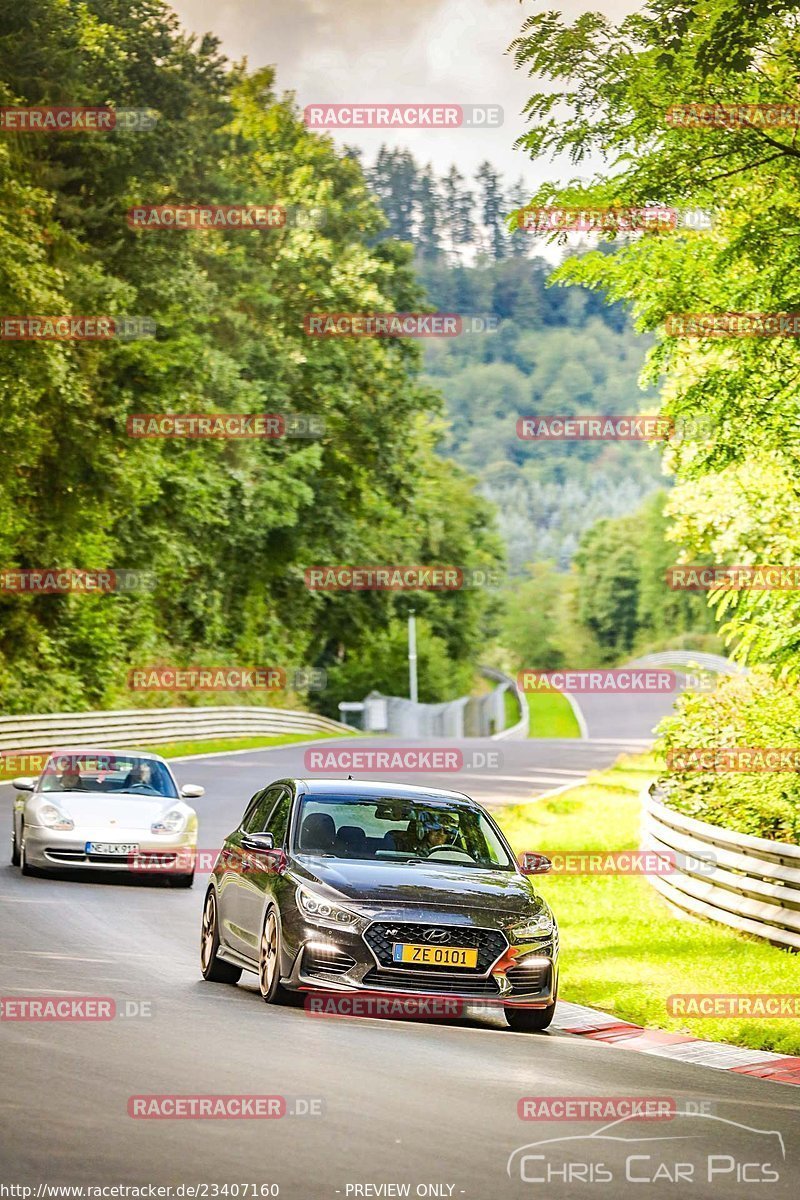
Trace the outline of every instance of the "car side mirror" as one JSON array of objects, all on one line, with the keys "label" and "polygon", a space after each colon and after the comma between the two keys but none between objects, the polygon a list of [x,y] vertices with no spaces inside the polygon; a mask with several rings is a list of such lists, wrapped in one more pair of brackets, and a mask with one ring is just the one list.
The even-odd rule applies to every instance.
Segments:
[{"label": "car side mirror", "polygon": [[30,792],[34,791],[36,782],[35,778],[27,777],[18,777],[12,780],[12,787],[19,791],[26,791]]},{"label": "car side mirror", "polygon": [[243,834],[241,845],[245,849],[252,850],[257,852],[262,851],[269,851],[274,849],[274,837],[272,833],[268,832],[259,833]]},{"label": "car side mirror", "polygon": [[535,852],[522,852],[519,857],[519,866],[520,872],[524,875],[531,875],[545,873],[549,872],[552,868],[552,863],[550,859],[541,853]]},{"label": "car side mirror", "polygon": [[283,849],[274,849],[274,835],[268,832],[256,834],[243,834],[241,842],[242,851],[248,851],[258,856],[255,862],[249,861],[247,855],[242,856],[242,871],[253,874],[263,871],[269,874],[282,875],[287,868],[288,862],[287,857]]},{"label": "car side mirror", "polygon": [[191,784],[185,784],[180,789],[180,796],[187,799],[196,799],[202,797],[205,793],[205,789],[203,786]]}]

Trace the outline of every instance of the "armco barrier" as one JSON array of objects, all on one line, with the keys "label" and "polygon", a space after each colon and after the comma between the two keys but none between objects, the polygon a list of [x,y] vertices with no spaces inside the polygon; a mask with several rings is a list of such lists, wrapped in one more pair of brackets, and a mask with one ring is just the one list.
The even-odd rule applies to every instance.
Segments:
[{"label": "armco barrier", "polygon": [[494,690],[491,697],[497,697],[494,704],[499,705],[504,704],[502,696],[503,691],[510,690],[516,697],[521,716],[518,722],[493,734],[493,740],[522,740],[527,739],[529,731],[529,709],[526,695],[518,686],[516,680],[493,668],[482,667],[482,674],[488,678],[496,680],[502,687]]},{"label": "armco barrier", "polygon": [[[524,739],[528,737],[528,707],[526,698],[512,678],[493,668],[481,667],[481,674],[497,682],[497,686],[490,692],[477,696],[463,696],[452,701],[434,704],[413,701],[404,697],[388,696],[373,690],[364,700],[366,722],[365,727],[369,732],[387,732],[393,736],[414,738],[439,737],[460,738],[483,737],[495,740]],[[506,727],[504,694],[509,690],[517,697],[521,718],[512,726]]]},{"label": "armco barrier", "polygon": [[208,706],[202,707],[161,708],[13,716],[0,716],[0,751],[45,750],[55,747],[114,747],[178,741],[285,734],[307,734],[311,737],[318,732],[353,732],[345,725],[314,713],[257,706]]},{"label": "armco barrier", "polygon": [[668,875],[648,877],[651,884],[672,905],[687,914],[710,919],[781,946],[800,949],[800,846],[734,832],[683,815],[664,805],[659,784],[653,783],[642,792],[642,849],[676,852],[694,858],[710,858],[715,865],[713,870],[683,866]]}]

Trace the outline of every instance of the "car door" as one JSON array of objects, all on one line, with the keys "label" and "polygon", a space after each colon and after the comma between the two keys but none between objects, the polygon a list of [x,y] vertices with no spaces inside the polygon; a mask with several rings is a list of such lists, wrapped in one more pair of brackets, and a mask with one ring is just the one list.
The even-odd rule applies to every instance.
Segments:
[{"label": "car door", "polygon": [[252,860],[242,848],[242,841],[248,833],[259,832],[266,826],[272,811],[283,793],[282,785],[274,785],[258,792],[251,798],[238,829],[227,838],[222,857],[223,870],[218,879],[221,920],[224,942],[234,949],[250,958],[254,957],[254,943],[248,935],[248,923],[246,916],[252,895],[254,881],[249,870]]},{"label": "car door", "polygon": [[[248,954],[256,953],[261,933],[265,908],[270,899],[279,897],[284,885],[283,877],[268,870],[269,860],[260,857],[255,853],[243,850],[242,885],[239,892],[241,903],[241,922],[244,939],[249,947]],[[272,834],[275,850],[286,849],[288,824],[293,792],[286,784],[269,789],[268,794],[269,804],[259,805],[255,811],[246,833],[261,834],[268,833]]]}]

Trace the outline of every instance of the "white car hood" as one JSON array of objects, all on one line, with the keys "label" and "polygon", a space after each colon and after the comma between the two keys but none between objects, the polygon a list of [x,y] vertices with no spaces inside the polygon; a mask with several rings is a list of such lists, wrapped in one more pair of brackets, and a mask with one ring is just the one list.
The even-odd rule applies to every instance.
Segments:
[{"label": "white car hood", "polygon": [[73,820],[76,828],[89,826],[93,830],[135,829],[140,828],[149,831],[151,824],[164,812],[174,809],[186,812],[191,810],[179,801],[161,797],[140,796],[111,793],[89,793],[82,791],[36,793],[33,803],[34,813],[44,804],[50,803],[64,810]]}]

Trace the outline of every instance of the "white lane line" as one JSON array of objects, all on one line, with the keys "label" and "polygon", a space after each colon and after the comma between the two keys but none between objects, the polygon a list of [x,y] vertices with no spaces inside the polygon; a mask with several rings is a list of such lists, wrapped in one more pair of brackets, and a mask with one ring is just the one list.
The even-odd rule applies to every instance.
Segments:
[{"label": "white lane line", "polygon": [[[532,783],[558,784],[564,782],[563,778],[549,774],[532,774],[516,776],[506,775],[489,775],[485,772],[468,772],[462,771],[457,773],[460,779],[481,779],[488,783],[493,784],[503,782],[507,782],[527,784]],[[576,775],[575,782],[586,777],[584,772]]]},{"label": "white lane line", "polygon": [[[342,738],[327,738],[288,743],[281,745],[266,745],[262,747],[254,747],[239,750],[210,752],[178,756],[169,756],[168,762],[181,762],[213,758],[222,758],[248,754],[259,754],[303,748],[322,744],[332,741],[348,740],[348,735],[342,735]],[[262,765],[271,765],[267,759]]]},{"label": "white lane line", "polygon": [[7,896],[0,894],[0,903],[42,904],[49,905],[60,903],[60,901],[55,899],[43,899]]},{"label": "white lane line", "polygon": [[567,770],[562,767],[542,767],[542,770],[546,770],[548,775],[565,775],[568,780],[574,776],[579,776],[579,778],[583,779],[585,775],[585,770]]},{"label": "white lane line", "polygon": [[12,993],[19,993],[23,995],[37,995],[86,996],[85,991],[68,990],[51,988],[27,988],[23,989],[19,988],[6,988],[7,992]]},{"label": "white lane line", "polygon": [[565,692],[564,695],[571,707],[579,728],[581,740],[588,740],[589,736],[587,723],[583,712],[577,700],[573,694]]},{"label": "white lane line", "polygon": [[532,803],[554,797],[578,787],[587,782],[587,777],[583,777],[549,790],[523,797],[504,795],[497,795],[483,796],[481,802],[492,806],[507,805],[517,805],[523,803]]},{"label": "white lane line", "polygon": [[537,801],[554,797],[580,786],[587,782],[588,777],[584,776],[580,779],[576,779],[575,781],[563,784],[560,786],[545,792],[538,794],[535,798]]},{"label": "white lane line", "polygon": [[22,950],[8,952],[14,954],[30,956],[57,961],[70,961],[86,963],[105,964],[113,964],[115,960],[104,958],[91,958],[47,952]]},{"label": "white lane line", "polygon": [[609,738],[591,737],[586,739],[587,744],[592,745],[625,746],[650,746],[653,742],[654,738]]}]

